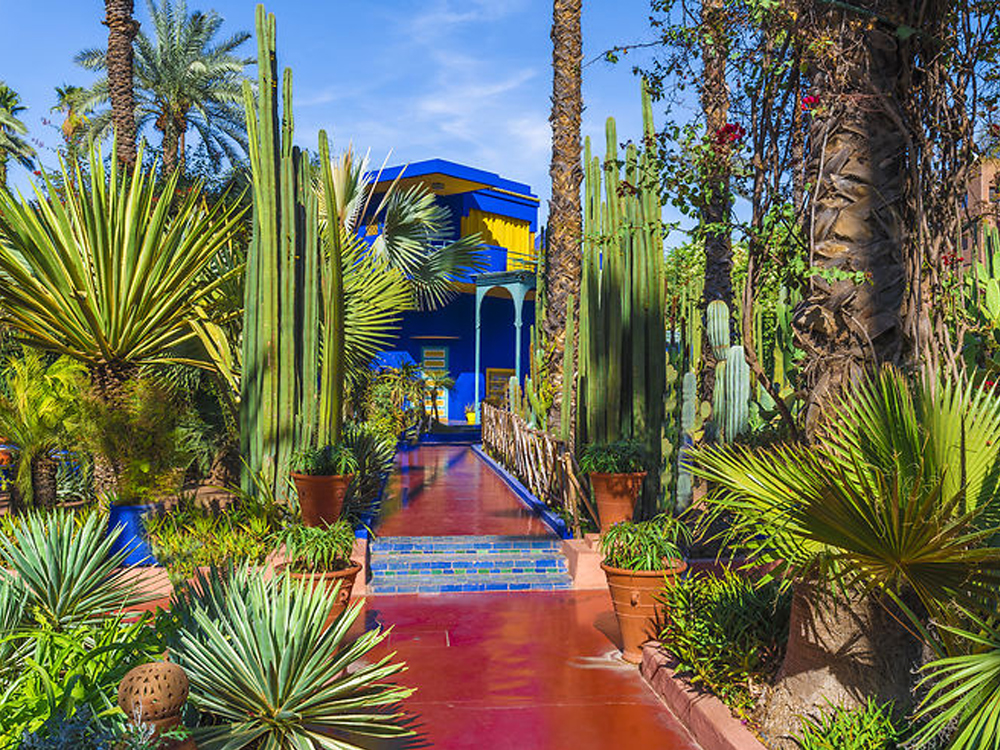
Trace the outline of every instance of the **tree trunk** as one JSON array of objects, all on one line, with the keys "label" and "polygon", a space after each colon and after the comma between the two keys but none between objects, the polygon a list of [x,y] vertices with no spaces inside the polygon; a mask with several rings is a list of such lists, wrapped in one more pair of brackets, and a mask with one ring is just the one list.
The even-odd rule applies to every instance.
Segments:
[{"label": "tree trunk", "polygon": [[108,27],[107,68],[109,89],[116,142],[116,155],[121,164],[129,166],[134,165],[137,153],[136,142],[137,138],[136,127],[133,72],[133,41],[140,25],[132,17],[134,5],[133,0],[105,0],[106,17],[103,23]]},{"label": "tree trunk", "polygon": [[31,463],[31,479],[33,499],[33,503],[36,508],[52,509],[56,504],[57,498],[57,486],[56,482],[57,468],[57,463],[50,453],[46,452],[34,457]]},{"label": "tree trunk", "polygon": [[906,134],[888,112],[883,100],[897,98],[905,66],[896,36],[869,23],[869,19],[824,6],[804,4],[804,12],[810,13],[811,38],[839,39],[839,49],[826,49],[820,58],[812,60],[813,95],[819,100],[811,114],[807,171],[812,193],[804,231],[810,243],[811,265],[819,272],[811,278],[809,295],[797,308],[794,321],[797,344],[808,354],[804,371],[807,433],[813,434],[820,415],[844,389],[858,383],[872,366],[885,362],[899,364],[905,355],[900,313],[907,285],[899,212],[907,145]]},{"label": "tree trunk", "polygon": [[550,120],[552,131],[552,155],[550,174],[552,182],[547,239],[545,316],[542,327],[546,344],[546,365],[547,377],[553,388],[554,400],[549,419],[551,425],[559,424],[560,409],[573,408],[571,404],[562,404],[562,371],[566,332],[567,304],[570,295],[578,301],[580,288],[582,221],[580,187],[583,178],[581,136],[582,100],[582,33],[581,26],[582,0],[554,0],[551,37],[553,42],[553,90]]},{"label": "tree trunk", "polygon": [[834,706],[854,707],[863,704],[868,697],[884,702],[894,701],[894,714],[902,718],[911,706],[915,672],[922,658],[922,643],[902,626],[903,615],[890,613],[888,603],[881,603],[871,596],[837,600],[821,594],[810,584],[796,584],[793,597],[786,655],[773,685],[759,704],[757,716],[769,747],[791,750],[799,746],[789,736],[800,730],[802,717],[816,714]]},{"label": "tree trunk", "polygon": [[[125,366],[96,365],[91,368],[91,380],[97,397],[110,407],[122,404],[126,385],[130,378],[135,374],[133,369]],[[115,457],[96,454],[93,457],[93,490],[98,496],[114,494],[118,489],[118,479],[123,467],[117,464]]]},{"label": "tree trunk", "polygon": [[0,154],[0,191],[7,191],[7,156],[4,154]]},{"label": "tree trunk", "polygon": [[168,111],[161,116],[164,122],[163,127],[163,135],[161,145],[163,164],[163,174],[168,177],[177,169],[179,142],[175,119],[171,115]]}]

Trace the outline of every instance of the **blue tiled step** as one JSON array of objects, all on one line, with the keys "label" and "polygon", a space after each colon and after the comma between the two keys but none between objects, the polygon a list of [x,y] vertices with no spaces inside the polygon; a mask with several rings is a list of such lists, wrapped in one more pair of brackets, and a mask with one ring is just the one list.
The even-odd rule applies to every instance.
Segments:
[{"label": "blue tiled step", "polygon": [[526,574],[482,576],[473,579],[456,576],[431,575],[425,576],[402,576],[397,579],[389,579],[375,575],[369,585],[369,590],[374,594],[478,592],[526,591],[537,590],[566,590],[572,588],[572,581],[566,573],[560,574]]},{"label": "blue tiled step", "polygon": [[370,592],[379,594],[554,590],[568,589],[572,587],[565,557],[561,553],[560,540],[550,538],[499,536],[451,536],[447,537],[385,537],[374,540],[370,546]]},{"label": "blue tiled step", "polygon": [[541,555],[513,550],[501,553],[475,555],[465,554],[428,554],[373,557],[370,567],[374,575],[387,576],[425,574],[434,572],[448,574],[487,575],[498,572],[563,572],[567,571],[566,560],[562,555],[549,554]]}]

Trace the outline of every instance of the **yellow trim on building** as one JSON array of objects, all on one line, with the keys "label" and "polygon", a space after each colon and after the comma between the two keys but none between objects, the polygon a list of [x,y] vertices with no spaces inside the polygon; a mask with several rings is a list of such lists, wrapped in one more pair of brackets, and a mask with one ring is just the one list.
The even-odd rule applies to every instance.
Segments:
[{"label": "yellow trim on building", "polygon": [[484,244],[507,248],[507,271],[532,269],[536,260],[535,236],[530,227],[530,222],[492,214],[473,208],[467,217],[463,217],[461,224],[461,236],[479,233]]}]

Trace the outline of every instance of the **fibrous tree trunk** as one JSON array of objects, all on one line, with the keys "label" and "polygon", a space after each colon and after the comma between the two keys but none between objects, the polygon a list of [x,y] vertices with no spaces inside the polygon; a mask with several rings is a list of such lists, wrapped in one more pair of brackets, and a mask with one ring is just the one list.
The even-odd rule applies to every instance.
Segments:
[{"label": "fibrous tree trunk", "polygon": [[[126,386],[131,377],[135,376],[135,368],[128,366],[103,364],[92,366],[90,370],[91,381],[96,395],[109,409],[123,404]],[[118,489],[118,480],[123,467],[116,464],[115,457],[96,453],[93,457],[93,490],[98,495],[113,495]]]},{"label": "fibrous tree trunk", "polygon": [[551,34],[553,45],[553,90],[550,120],[552,129],[552,157],[550,171],[552,183],[546,249],[546,293],[545,316],[542,327],[546,343],[546,372],[556,398],[548,424],[559,424],[558,411],[573,406],[561,403],[563,355],[566,335],[567,303],[570,297],[578,301],[580,294],[582,221],[580,189],[583,176],[581,161],[582,75],[582,32],[581,28],[582,0],[553,0],[553,21]]},{"label": "fibrous tree trunk", "polygon": [[107,66],[108,82],[116,142],[116,154],[120,164],[131,165],[135,163],[137,150],[135,145],[137,140],[133,74],[133,40],[138,32],[139,24],[133,17],[134,0],[105,0],[105,24],[108,28]]},{"label": "fibrous tree trunk", "polygon": [[50,453],[45,452],[35,456],[31,462],[31,476],[33,503],[36,508],[51,508],[55,506],[57,498],[57,463]]},{"label": "fibrous tree trunk", "polygon": [[892,604],[869,595],[835,596],[823,593],[810,584],[796,584],[793,596],[786,655],[774,683],[759,704],[757,717],[769,747],[791,750],[800,747],[790,736],[800,731],[802,716],[814,716],[832,706],[855,707],[863,704],[869,696],[883,704],[892,700],[894,713],[903,717],[911,705],[915,671],[919,667],[923,652],[921,642],[902,625],[905,615],[892,609]]},{"label": "fibrous tree trunk", "polygon": [[794,321],[797,344],[807,353],[804,375],[807,396],[806,429],[811,434],[821,414],[844,389],[858,383],[873,365],[903,362],[905,345],[900,313],[908,285],[900,215],[907,147],[906,134],[886,104],[899,99],[907,65],[898,37],[862,16],[845,12],[832,5],[807,4],[815,37],[839,39],[835,49],[827,47],[811,60],[812,95],[818,101],[811,114],[807,160],[807,184],[811,186],[811,202],[804,218],[813,269],[809,295],[797,309]]}]

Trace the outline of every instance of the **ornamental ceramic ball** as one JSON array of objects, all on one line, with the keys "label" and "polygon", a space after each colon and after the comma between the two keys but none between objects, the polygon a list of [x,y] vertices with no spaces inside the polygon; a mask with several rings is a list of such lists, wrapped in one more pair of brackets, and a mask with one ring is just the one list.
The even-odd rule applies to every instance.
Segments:
[{"label": "ornamental ceramic ball", "polygon": [[150,663],[138,666],[129,671],[121,682],[118,694],[118,704],[131,721],[153,726],[158,732],[178,726],[181,722],[180,714],[189,693],[189,681],[182,668],[175,664],[163,661]]}]

